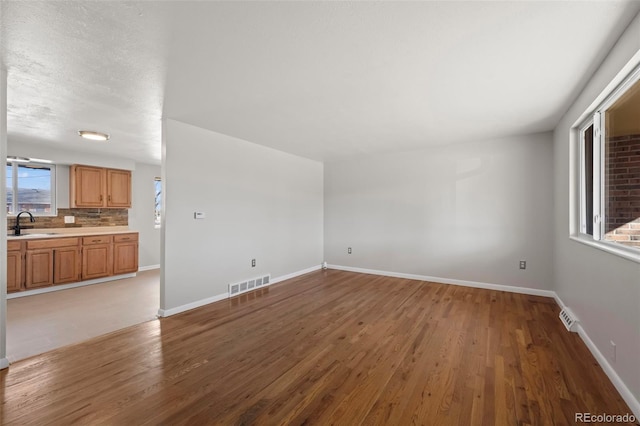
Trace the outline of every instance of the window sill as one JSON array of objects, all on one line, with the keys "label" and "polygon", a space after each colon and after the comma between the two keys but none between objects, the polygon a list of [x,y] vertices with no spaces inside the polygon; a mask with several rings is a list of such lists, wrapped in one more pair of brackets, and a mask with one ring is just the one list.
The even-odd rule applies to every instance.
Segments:
[{"label": "window sill", "polygon": [[596,241],[588,237],[581,235],[571,235],[569,239],[598,249],[640,264],[640,250],[633,249],[618,245],[618,244],[600,241]]}]

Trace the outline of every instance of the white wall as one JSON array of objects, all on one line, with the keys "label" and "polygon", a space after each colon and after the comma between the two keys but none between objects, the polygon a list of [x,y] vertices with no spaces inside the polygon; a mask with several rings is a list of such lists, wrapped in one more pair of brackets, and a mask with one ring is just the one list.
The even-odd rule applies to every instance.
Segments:
[{"label": "white wall", "polygon": [[155,192],[154,181],[156,177],[160,177],[161,169],[160,165],[155,165],[136,163],[136,167],[132,174],[132,207],[129,211],[129,228],[139,231],[139,267],[143,268],[151,266],[156,266],[160,264],[160,229],[155,228],[154,223]]},{"label": "white wall", "polygon": [[[636,17],[609,55],[561,120],[554,133],[555,189],[555,290],[566,305],[570,307],[579,319],[582,327],[636,399],[636,415],[640,410],[637,402],[640,398],[640,264],[625,259],[569,239],[572,229],[577,230],[577,213],[578,193],[575,185],[578,180],[578,135],[570,130],[584,114],[602,100],[597,98],[608,85],[611,90],[640,60],[640,17]],[[616,362],[611,357],[611,339],[617,344]]]},{"label": "white wall", "polygon": [[[226,293],[230,283],[269,273],[275,278],[319,265],[322,261],[323,233],[323,167],[321,163],[302,158],[172,120],[165,120],[163,134],[163,175],[165,202],[163,230],[164,248],[163,258],[161,309],[168,310]],[[206,220],[195,220],[193,214],[197,211],[206,213]],[[254,269],[249,263],[253,257],[258,261]]]},{"label": "white wall", "polygon": [[[410,152],[374,156],[369,158],[325,163],[325,258],[330,264],[443,278],[549,290],[552,285],[552,141],[549,133],[482,142],[477,141]],[[519,270],[520,259],[527,259],[527,270]],[[354,254],[347,254],[347,247],[352,247]]]}]

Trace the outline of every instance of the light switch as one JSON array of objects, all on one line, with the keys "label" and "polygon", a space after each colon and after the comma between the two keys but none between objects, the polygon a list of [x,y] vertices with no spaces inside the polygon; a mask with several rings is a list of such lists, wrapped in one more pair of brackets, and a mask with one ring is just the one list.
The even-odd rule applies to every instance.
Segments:
[{"label": "light switch", "polygon": [[204,212],[194,212],[194,219],[205,219],[206,216]]},{"label": "light switch", "polygon": [[75,223],[75,217],[73,216],[64,216],[64,223],[67,224],[71,224]]}]

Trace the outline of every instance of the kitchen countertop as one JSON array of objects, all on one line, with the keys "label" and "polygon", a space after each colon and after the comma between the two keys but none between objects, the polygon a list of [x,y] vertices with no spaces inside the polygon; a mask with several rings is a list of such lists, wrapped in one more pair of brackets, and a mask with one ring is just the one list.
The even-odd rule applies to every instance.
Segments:
[{"label": "kitchen countertop", "polygon": [[138,231],[131,229],[126,226],[110,226],[106,227],[86,227],[64,228],[44,228],[22,229],[22,236],[14,236],[10,231],[7,237],[7,241],[18,240],[43,239],[48,238],[76,237],[111,234],[138,233]]}]

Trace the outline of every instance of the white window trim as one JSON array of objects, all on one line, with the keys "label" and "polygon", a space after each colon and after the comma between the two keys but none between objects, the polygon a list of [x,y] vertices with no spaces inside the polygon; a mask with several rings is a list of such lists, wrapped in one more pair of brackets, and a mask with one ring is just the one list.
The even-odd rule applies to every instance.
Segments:
[{"label": "white window trim", "polygon": [[593,118],[594,129],[593,132],[593,179],[594,183],[593,188],[593,240],[602,241],[605,232],[603,228],[605,221],[602,220],[604,216],[604,208],[605,204],[604,195],[605,191],[601,190],[604,186],[604,173],[602,173],[604,166],[604,131],[603,133],[604,126],[602,121],[604,115],[599,111],[595,111]]},{"label": "white window trim", "polygon": [[[578,227],[577,232],[572,231],[570,239],[635,262],[640,264],[640,249],[633,248],[602,239],[604,234],[604,208],[605,204],[603,186],[604,188],[604,153],[606,136],[601,129],[605,128],[605,111],[609,108],[636,83],[640,80],[640,66],[637,66],[622,82],[609,93],[600,104],[585,114],[589,117],[578,126],[574,126],[573,131],[579,131],[578,140],[580,144],[579,155],[579,184]],[[600,182],[599,186],[594,184],[593,205],[593,237],[585,233],[586,217],[586,202],[584,195],[584,131],[592,124],[594,125],[593,146],[593,162],[594,166],[593,175],[594,182]]]},{"label": "white window trim", "polygon": [[592,239],[590,235],[581,234],[579,235],[571,235],[569,239],[595,248],[638,263],[640,263],[640,253],[636,250],[617,244],[603,240],[599,241]]},{"label": "white window trim", "polygon": [[[38,217],[48,217],[57,216],[57,187],[56,178],[57,166],[54,164],[34,161],[30,161],[32,163],[48,167],[50,168],[51,176],[51,187],[50,191],[51,201],[51,213],[42,213],[32,212],[33,216]],[[12,180],[14,183],[18,181],[18,166],[23,163],[6,160],[5,165],[10,163],[13,165],[12,170]],[[7,212],[7,218],[16,217],[19,211],[9,214]],[[15,204],[17,199],[14,187],[14,198],[13,196],[14,208],[11,210],[15,210]]]},{"label": "white window trim", "polygon": [[594,218],[587,218],[586,215],[586,172],[584,167],[586,154],[584,147],[585,145],[584,135],[586,131],[593,124],[593,120],[592,118],[580,127],[579,134],[579,166],[580,176],[579,199],[580,197],[579,212],[580,217],[579,224],[579,233],[591,239],[591,235],[587,234],[586,230],[587,224],[587,220],[591,220]]}]

